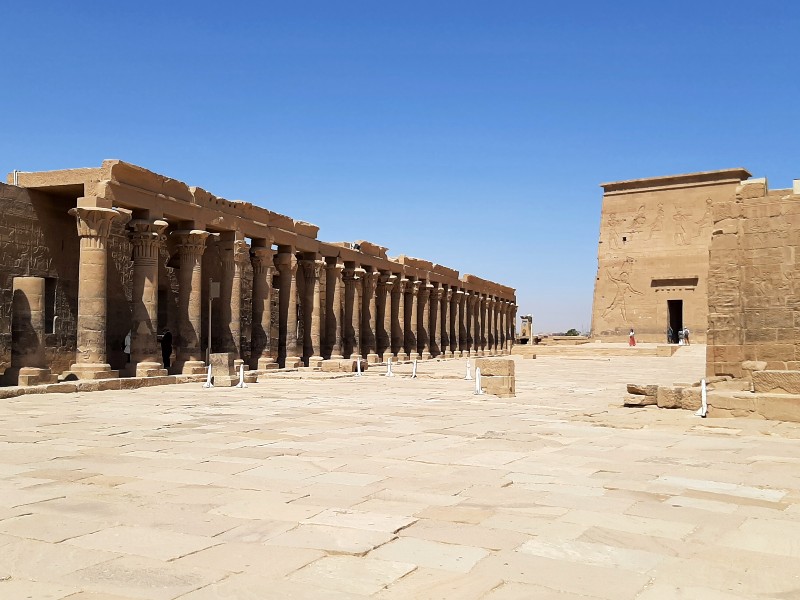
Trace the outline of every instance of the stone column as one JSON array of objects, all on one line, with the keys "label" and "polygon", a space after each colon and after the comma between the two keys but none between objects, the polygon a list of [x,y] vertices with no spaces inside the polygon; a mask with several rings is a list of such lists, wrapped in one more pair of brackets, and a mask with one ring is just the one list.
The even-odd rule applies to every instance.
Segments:
[{"label": "stone column", "polygon": [[309,263],[307,271],[307,281],[312,289],[312,302],[311,325],[310,338],[312,351],[312,355],[309,359],[308,367],[316,367],[320,366],[323,359],[321,355],[321,344],[323,336],[322,326],[320,296],[320,283],[322,271],[325,265],[325,260],[316,260]]},{"label": "stone column", "polygon": [[492,328],[494,341],[493,346],[493,353],[496,354],[499,352],[499,338],[498,321],[499,299],[494,298],[492,302]]},{"label": "stone column", "polygon": [[381,358],[382,362],[387,362],[389,358],[393,356],[392,347],[392,292],[397,277],[390,273],[384,273],[379,283],[379,288],[380,294],[383,299],[382,320],[383,325],[379,342],[379,349],[382,353]]},{"label": "stone column", "polygon": [[225,352],[234,353],[234,363],[237,370],[241,360],[241,308],[242,286],[242,268],[244,264],[250,257],[249,247],[242,238],[221,243],[220,248],[222,267],[222,280],[220,302],[222,321],[220,326],[227,329],[223,335],[223,348]]},{"label": "stone column", "polygon": [[297,298],[297,274],[298,262],[293,250],[288,252],[279,252],[276,256],[275,263],[281,275],[281,324],[280,329],[285,329],[285,353],[284,368],[296,368],[302,365],[301,352],[298,351],[298,321]]},{"label": "stone column", "polygon": [[419,296],[419,301],[422,307],[422,318],[419,333],[421,344],[422,352],[421,356],[422,360],[430,360],[432,357],[430,350],[430,293],[433,287],[429,282],[425,281],[420,287]]},{"label": "stone column", "polygon": [[401,275],[397,282],[398,298],[398,333],[396,346],[397,350],[397,357],[398,361],[404,361],[408,360],[407,347],[408,349],[407,336],[406,313],[406,307],[405,298],[409,282],[410,281]]},{"label": "stone column", "polygon": [[367,313],[364,325],[366,329],[364,338],[367,363],[374,364],[380,361],[380,357],[377,353],[377,285],[380,274],[376,269],[365,274],[364,279],[364,292],[365,296],[364,305],[364,309]]},{"label": "stone column", "polygon": [[276,369],[277,364],[271,353],[272,287],[272,273],[274,262],[274,253],[269,242],[267,246],[252,247],[250,251],[253,272],[252,303],[251,350],[250,367],[259,370]]},{"label": "stone column", "polygon": [[45,279],[41,277],[14,277],[12,285],[13,290],[11,312],[11,367],[6,370],[2,378],[5,385],[27,386],[53,383],[57,383],[57,376],[51,374],[50,369],[46,366],[45,343]]},{"label": "stone column", "polygon": [[442,355],[442,328],[441,313],[442,299],[444,291],[440,284],[436,283],[431,293],[431,329],[433,333],[433,349],[432,353],[437,357]]},{"label": "stone column", "polygon": [[420,280],[415,280],[410,283],[411,316],[409,325],[410,333],[409,337],[410,345],[410,350],[409,359],[413,361],[420,358],[419,351],[419,329],[418,325],[419,305],[419,292],[421,283]]},{"label": "stone column", "polygon": [[443,290],[442,297],[441,312],[442,346],[441,346],[444,358],[452,358],[453,354],[451,346],[451,328],[450,324],[451,318],[451,313],[449,309],[452,299],[453,292],[452,287],[448,286]]},{"label": "stone column", "polygon": [[133,219],[129,224],[133,253],[132,300],[131,353],[131,371],[135,370],[136,377],[166,376],[167,372],[161,360],[162,354],[157,338],[158,330],[158,273],[160,249],[165,239],[164,232],[168,225],[164,220]]},{"label": "stone column", "polygon": [[455,358],[459,358],[462,357],[462,347],[463,343],[462,330],[462,302],[464,294],[464,290],[457,289],[454,294],[454,307],[453,311],[454,315],[454,331],[455,347],[453,353]]},{"label": "stone column", "polygon": [[184,374],[199,374],[205,371],[201,348],[202,306],[202,257],[206,247],[206,242],[209,232],[202,230],[184,230],[172,232],[169,236],[176,241],[179,259],[178,325],[176,370]]},{"label": "stone column", "polygon": [[482,331],[482,297],[480,293],[476,293],[474,301],[475,338],[475,346],[476,356],[480,357],[483,356]]},{"label": "stone column", "polygon": [[332,311],[327,320],[328,332],[333,340],[330,360],[340,360],[344,359],[342,346],[344,322],[344,313],[342,272],[344,268],[344,264],[338,262],[327,267],[326,280],[327,286],[332,286],[333,292],[333,300]]},{"label": "stone column", "polygon": [[472,307],[473,293],[465,290],[464,299],[464,313],[465,335],[465,350],[464,355],[469,357],[474,356],[473,347],[473,342],[474,340],[472,332]]},{"label": "stone column", "polygon": [[356,360],[361,358],[361,334],[360,330],[361,314],[361,296],[360,289],[362,285],[361,278],[362,280],[363,269],[355,268],[347,268],[343,274],[343,280],[346,287],[346,298],[351,301],[346,308],[350,309],[346,311],[349,316],[347,340],[352,350],[350,356],[350,360]]},{"label": "stone column", "polygon": [[107,241],[112,221],[120,214],[111,207],[111,202],[104,199],[94,199],[99,206],[89,206],[93,199],[87,198],[79,198],[77,207],[68,212],[76,218],[80,245],[77,328],[77,344],[76,361],[69,370],[81,379],[99,379],[119,376],[117,371],[112,371],[107,361],[106,339],[107,319]]},{"label": "stone column", "polygon": [[486,318],[485,325],[487,344],[486,352],[489,356],[493,354],[494,334],[492,327],[493,323],[493,301],[492,297],[487,295],[486,300]]}]

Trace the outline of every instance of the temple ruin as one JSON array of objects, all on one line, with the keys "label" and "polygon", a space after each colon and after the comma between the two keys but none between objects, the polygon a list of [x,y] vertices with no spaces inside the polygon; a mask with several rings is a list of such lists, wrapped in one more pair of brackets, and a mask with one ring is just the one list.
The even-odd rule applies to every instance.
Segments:
[{"label": "temple ruin", "polygon": [[[53,382],[56,376],[91,380],[124,376],[150,377],[166,374],[157,337],[168,328],[174,339],[170,373],[195,374],[204,372],[210,353],[231,352],[238,362],[253,370],[320,366],[324,361],[363,358],[370,362],[509,354],[515,335],[515,289],[414,257],[387,257],[387,249],[367,241],[331,243],[317,240],[318,227],[242,201],[232,201],[122,161],[106,159],[100,167],[43,172],[13,172],[0,188],[0,363],[4,385],[30,385]],[[130,333],[130,361],[124,351]]]}]

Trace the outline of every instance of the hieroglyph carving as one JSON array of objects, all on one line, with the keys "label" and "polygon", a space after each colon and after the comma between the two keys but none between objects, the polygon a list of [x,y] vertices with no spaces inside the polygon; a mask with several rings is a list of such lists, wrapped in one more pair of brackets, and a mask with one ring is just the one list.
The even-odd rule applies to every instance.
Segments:
[{"label": "hieroglyph carving", "polygon": [[638,295],[643,295],[643,293],[635,289],[628,280],[630,276],[628,270],[629,266],[634,260],[628,257],[623,268],[617,277],[613,276],[610,271],[606,271],[607,277],[614,283],[616,288],[614,296],[611,302],[602,314],[604,318],[618,310],[621,314],[624,321],[627,321],[626,296],[630,293]]}]

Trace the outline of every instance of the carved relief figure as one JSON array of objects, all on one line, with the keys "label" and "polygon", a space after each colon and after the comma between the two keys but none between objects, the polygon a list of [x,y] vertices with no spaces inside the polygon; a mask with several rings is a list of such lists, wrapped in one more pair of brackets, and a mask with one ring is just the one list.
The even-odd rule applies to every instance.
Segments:
[{"label": "carved relief figure", "polygon": [[626,259],[626,265],[620,273],[618,277],[614,277],[610,271],[606,271],[607,277],[615,284],[616,288],[615,294],[610,304],[604,311],[602,315],[605,319],[607,315],[619,310],[622,316],[623,321],[627,321],[626,302],[626,294],[631,293],[639,295],[643,295],[643,293],[633,288],[629,280],[628,265],[634,261],[630,258]]},{"label": "carved relief figure", "polygon": [[610,249],[619,249],[620,247],[619,242],[620,236],[617,230],[618,226],[625,223],[623,219],[618,219],[616,215],[612,214],[608,220],[608,224],[610,232],[610,238],[609,243]]},{"label": "carved relief figure", "polygon": [[697,238],[701,235],[704,228],[713,224],[713,211],[712,206],[713,202],[711,198],[706,199],[706,205],[704,213],[699,220],[695,222],[696,227],[696,232],[693,236],[693,238]]},{"label": "carved relief figure", "polygon": [[638,209],[636,215],[633,220],[633,226],[632,231],[637,232],[641,232],[643,227],[646,223],[647,219],[645,215],[645,206],[641,205]]},{"label": "carved relief figure", "polygon": [[677,230],[675,234],[675,240],[678,245],[688,245],[689,243],[686,236],[686,231],[684,223],[690,218],[690,216],[682,213],[679,208],[673,216],[673,220],[677,223]]},{"label": "carved relief figure", "polygon": [[652,239],[654,233],[662,231],[663,226],[664,214],[664,210],[663,203],[659,203],[656,217],[651,226],[648,239]]}]

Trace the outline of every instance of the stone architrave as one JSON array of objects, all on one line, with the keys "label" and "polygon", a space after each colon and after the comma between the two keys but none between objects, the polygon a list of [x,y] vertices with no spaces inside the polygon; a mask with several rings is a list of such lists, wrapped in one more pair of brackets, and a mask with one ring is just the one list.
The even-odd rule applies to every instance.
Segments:
[{"label": "stone architrave", "polygon": [[443,288],[437,283],[431,293],[431,330],[433,333],[433,345],[432,354],[438,357],[442,355],[442,339],[441,312],[442,300],[444,293]]},{"label": "stone architrave", "polygon": [[293,251],[276,253],[275,263],[281,275],[281,290],[287,290],[281,294],[281,300],[286,302],[281,308],[281,319],[285,328],[285,351],[284,368],[296,368],[302,365],[301,353],[298,349],[298,319],[297,296],[297,277],[298,261]]},{"label": "stone architrave", "polygon": [[252,311],[251,348],[250,367],[259,370],[276,369],[277,365],[272,352],[271,328],[272,314],[272,273],[274,266],[274,253],[268,239],[266,246],[253,246],[250,251],[253,274],[252,297]]},{"label": "stone architrave", "polygon": [[326,285],[333,288],[333,298],[332,313],[326,322],[328,328],[328,332],[333,342],[330,359],[333,360],[340,360],[344,359],[343,353],[344,301],[342,274],[344,268],[344,264],[338,262],[328,266],[326,274]]},{"label": "stone architrave", "polygon": [[205,364],[202,358],[201,347],[202,307],[202,257],[205,251],[209,232],[202,230],[183,230],[170,233],[170,237],[176,241],[179,259],[178,323],[177,356],[176,368],[183,374],[199,374],[205,372]]},{"label": "stone architrave", "polygon": [[415,280],[410,283],[411,314],[409,326],[410,332],[409,338],[410,346],[410,350],[409,359],[413,361],[420,358],[419,351],[419,330],[418,325],[419,303],[419,292],[421,283],[420,280]]},{"label": "stone architrave", "polygon": [[395,346],[397,350],[396,356],[398,361],[405,361],[409,358],[407,352],[408,348],[406,308],[405,298],[408,288],[409,280],[401,275],[397,282],[398,306],[397,312],[398,318],[398,322],[396,342]]},{"label": "stone architrave", "polygon": [[382,323],[381,334],[378,343],[378,350],[381,351],[381,358],[382,362],[387,362],[389,358],[393,356],[392,347],[392,292],[397,277],[388,271],[387,273],[382,274],[379,284],[379,295],[383,298],[382,303]]},{"label": "stone architrave", "polygon": [[[69,369],[80,379],[99,379],[119,376],[117,371],[112,371],[107,359],[106,339],[107,325],[107,263],[108,257],[107,242],[112,221],[121,213],[111,208],[111,202],[102,198],[78,198],[78,207],[70,209],[69,213],[76,218],[80,246],[78,298],[76,362]],[[91,207],[93,199],[96,205]]]},{"label": "stone architrave", "polygon": [[430,360],[432,356],[430,349],[430,294],[433,287],[430,283],[426,281],[421,286],[419,292],[419,301],[422,307],[422,311],[419,334],[422,349],[421,360]]},{"label": "stone architrave", "polygon": [[12,285],[13,290],[11,312],[11,368],[6,369],[3,378],[5,384],[10,385],[29,386],[57,382],[57,376],[51,374],[46,362],[45,349],[45,279],[41,277],[14,277]]},{"label": "stone architrave", "polygon": [[308,366],[312,367],[316,367],[320,366],[323,360],[321,353],[321,345],[323,336],[321,315],[320,288],[322,271],[325,266],[325,260],[315,260],[308,263],[306,271],[307,276],[306,280],[312,290],[312,298],[311,327],[310,336],[312,356],[309,357]]},{"label": "stone architrave", "polygon": [[222,268],[222,281],[220,303],[222,318],[221,327],[227,327],[226,335],[223,335],[223,349],[235,355],[235,364],[237,368],[242,355],[241,350],[241,309],[242,287],[242,272],[243,266],[250,258],[249,247],[243,239],[234,239],[220,245]]},{"label": "stone architrave", "polygon": [[453,310],[453,325],[454,345],[453,354],[454,358],[458,358],[462,357],[462,337],[461,316],[462,312],[461,308],[464,291],[458,288],[454,293]]},{"label": "stone architrave", "polygon": [[365,274],[364,279],[364,293],[366,296],[364,302],[364,308],[368,313],[364,321],[364,325],[366,329],[364,338],[367,362],[371,364],[379,362],[380,357],[377,353],[377,285],[380,275],[376,269]]},{"label": "stone architrave", "polygon": [[442,297],[441,314],[442,346],[444,359],[452,358],[453,354],[451,344],[451,312],[449,309],[452,299],[453,292],[452,287],[448,286],[443,291]]}]

